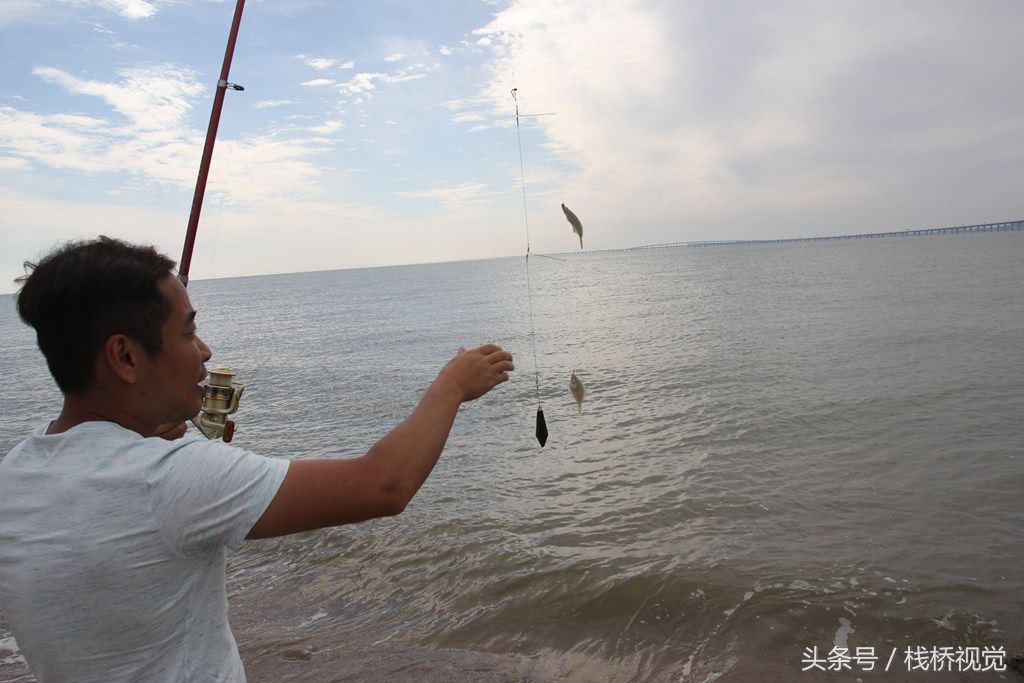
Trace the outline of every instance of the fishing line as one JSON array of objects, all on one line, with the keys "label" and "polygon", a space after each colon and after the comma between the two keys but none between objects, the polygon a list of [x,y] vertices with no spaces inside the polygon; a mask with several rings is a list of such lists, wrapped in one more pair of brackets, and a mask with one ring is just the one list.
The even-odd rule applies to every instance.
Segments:
[{"label": "fishing line", "polygon": [[535,332],[532,304],[532,290],[530,277],[529,258],[531,251],[527,198],[524,165],[520,133],[518,104],[516,97],[515,77],[513,71],[512,80],[513,84],[512,97],[515,102],[516,114],[517,139],[521,173],[521,183],[523,200],[524,220],[527,244],[526,251],[526,262],[527,284],[531,329],[531,342],[533,349],[535,368],[535,379],[538,404],[540,400],[539,377],[539,367],[537,363]]},{"label": "fishing line", "polygon": [[[569,287],[568,302],[569,312],[568,319],[570,328],[568,332],[565,336],[571,346],[570,357],[573,368],[570,377],[570,394],[571,392],[571,378],[575,373],[575,368],[580,367],[579,348],[578,340],[584,338],[579,332],[579,328],[576,317],[576,307],[577,291],[578,287]],[[574,271],[566,280],[570,282],[579,282]],[[567,438],[565,442],[566,446],[571,445],[575,446],[576,438],[571,439]],[[578,429],[571,429],[574,432],[573,437],[578,436]],[[578,413],[581,412],[581,406],[578,406]]]},{"label": "fishing line", "polygon": [[532,304],[532,285],[529,258],[531,253],[531,247],[528,214],[528,207],[524,165],[521,140],[520,123],[520,116],[517,97],[517,88],[515,82],[515,74],[513,70],[511,95],[515,104],[517,140],[520,164],[524,215],[524,222],[527,242],[525,260],[529,311],[531,332],[531,344],[534,362],[536,395],[538,406],[537,413],[536,436],[542,447],[546,444],[547,436],[547,429],[541,404],[539,377],[539,367],[537,354],[534,316]]},{"label": "fishing line", "polygon": [[[210,260],[208,272],[208,278],[212,278],[216,256],[222,219],[224,211],[224,204],[228,189],[228,183],[230,176],[231,163],[232,153],[236,142],[232,140],[228,147],[228,151],[225,166],[224,176],[219,189],[219,196],[215,229],[210,252]],[[237,123],[233,119],[232,124]]]},{"label": "fishing line", "polygon": [[[578,412],[582,412],[582,404],[587,393],[585,383],[575,372],[576,363],[579,359],[577,347],[572,345],[572,339],[579,339],[579,334],[569,334],[569,343],[572,347],[570,353],[574,367],[569,379],[569,390],[577,404]],[[577,215],[562,201],[561,208],[574,233],[578,236],[582,253],[582,245],[583,229],[582,222]],[[570,332],[575,333],[575,307],[576,291],[570,291],[567,296],[569,309],[569,318]]]},{"label": "fishing line", "polygon": [[510,33],[505,31],[506,46],[511,69],[512,88],[511,93],[514,104],[517,141],[520,165],[520,171],[526,239],[526,247],[525,262],[530,323],[530,334],[532,353],[534,361],[535,391],[538,406],[536,416],[535,435],[542,449],[546,443],[548,434],[546,422],[541,404],[539,374],[534,315],[532,301],[532,284],[530,264],[531,246],[528,212],[528,206],[521,136],[520,117],[517,95],[518,89],[516,85],[514,63],[512,55]]},{"label": "fishing line", "polygon": [[580,367],[579,360],[579,351],[576,342],[580,337],[579,335],[574,333],[578,331],[578,327],[575,315],[576,309],[577,290],[579,289],[579,281],[574,271],[568,281],[577,283],[577,286],[569,288],[569,297],[568,295],[570,332],[566,337],[573,346],[571,356],[573,368],[572,372],[574,373],[576,367]]}]

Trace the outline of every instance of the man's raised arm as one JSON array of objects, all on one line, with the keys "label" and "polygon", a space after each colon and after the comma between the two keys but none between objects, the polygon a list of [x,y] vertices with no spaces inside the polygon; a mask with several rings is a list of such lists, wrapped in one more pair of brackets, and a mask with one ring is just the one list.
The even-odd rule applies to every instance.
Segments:
[{"label": "man's raised arm", "polygon": [[462,349],[441,371],[410,416],[371,448],[364,456],[350,459],[293,460],[278,492],[267,509],[248,534],[247,539],[266,538],[361,521],[401,513],[429,475],[440,456],[461,403],[476,399],[508,379],[508,373],[514,369],[511,355],[495,345],[489,344],[467,351]]}]

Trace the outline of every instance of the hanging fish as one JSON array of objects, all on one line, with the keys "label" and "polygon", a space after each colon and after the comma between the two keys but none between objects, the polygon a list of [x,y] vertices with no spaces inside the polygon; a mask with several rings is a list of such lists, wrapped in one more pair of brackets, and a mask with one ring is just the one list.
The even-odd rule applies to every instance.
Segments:
[{"label": "hanging fish", "polygon": [[586,395],[586,387],[580,378],[572,371],[569,384],[569,389],[571,394],[578,406],[578,411],[581,412],[582,407],[582,403]]},{"label": "hanging fish", "polygon": [[583,230],[581,222],[579,219],[564,203],[561,203],[561,207],[568,221],[572,227],[572,231],[579,236],[581,250],[583,249],[582,238],[583,234]]}]

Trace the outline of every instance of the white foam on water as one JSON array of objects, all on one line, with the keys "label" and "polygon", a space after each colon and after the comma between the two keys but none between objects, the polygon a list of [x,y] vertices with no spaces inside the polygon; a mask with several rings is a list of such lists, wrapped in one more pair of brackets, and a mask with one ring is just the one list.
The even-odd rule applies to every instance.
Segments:
[{"label": "white foam on water", "polygon": [[310,618],[304,621],[299,624],[299,628],[302,628],[311,624],[327,616],[327,612],[321,609],[310,617]]},{"label": "white foam on water", "polygon": [[0,661],[0,663],[7,665],[22,664],[27,664],[26,660],[21,654],[20,648],[13,637],[9,637],[0,639],[0,653],[11,653]]},{"label": "white foam on water", "polygon": [[682,672],[682,676],[687,676],[690,674],[694,660],[696,654],[692,653],[684,665]]},{"label": "white foam on water", "polygon": [[847,641],[848,636],[852,633],[856,633],[849,620],[845,618],[839,618],[840,627],[838,628],[834,638],[834,647],[839,648],[848,648]]},{"label": "white foam on water", "polygon": [[397,632],[393,631],[393,632],[386,636],[372,643],[374,647],[386,642],[395,636]]},{"label": "white foam on water", "polygon": [[742,599],[735,607],[728,609],[723,612],[726,616],[730,616],[740,607],[746,602],[750,600],[755,594],[755,592],[760,592],[755,589],[755,591],[746,591]]}]

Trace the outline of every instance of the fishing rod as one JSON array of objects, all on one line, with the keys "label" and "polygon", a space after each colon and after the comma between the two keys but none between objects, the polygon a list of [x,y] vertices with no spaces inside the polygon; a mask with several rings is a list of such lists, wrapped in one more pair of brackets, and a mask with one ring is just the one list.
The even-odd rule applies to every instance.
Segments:
[{"label": "fishing rod", "polygon": [[241,92],[245,87],[227,82],[244,7],[245,0],[237,0],[220,75],[217,85],[203,151],[188,224],[182,256],[179,265],[179,278],[184,285],[188,285],[188,276],[201,212],[218,128],[227,88]]},{"label": "fishing rod", "polygon": [[[227,82],[244,7],[245,0],[237,0],[228,39],[224,58],[215,94],[196,185],[181,259],[179,263],[178,278],[187,288],[189,271],[218,128],[225,97],[227,90],[243,91],[243,86]],[[245,388],[245,384],[233,380],[234,373],[231,369],[222,367],[211,370],[200,413],[192,419],[193,424],[209,439],[223,438],[226,443],[232,440],[236,424],[226,416],[237,412],[239,400]]]}]

